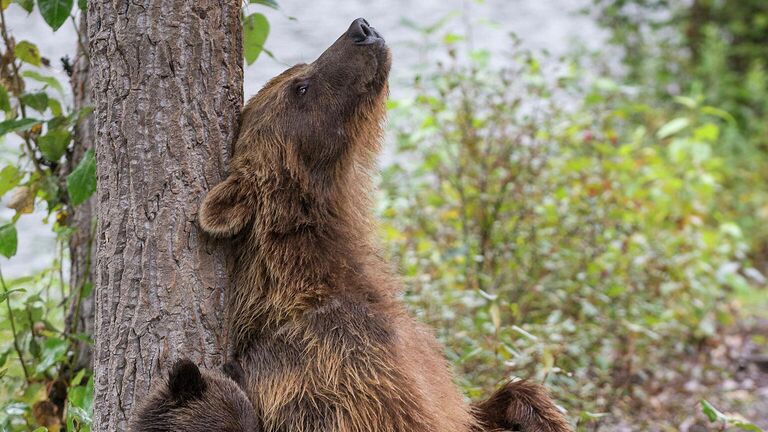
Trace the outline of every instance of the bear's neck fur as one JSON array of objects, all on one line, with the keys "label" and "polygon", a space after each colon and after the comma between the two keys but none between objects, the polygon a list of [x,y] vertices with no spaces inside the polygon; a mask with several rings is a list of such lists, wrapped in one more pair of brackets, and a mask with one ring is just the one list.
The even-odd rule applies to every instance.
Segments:
[{"label": "bear's neck fur", "polygon": [[[279,160],[261,159],[248,161],[241,166],[258,167],[253,173],[241,173],[255,184],[255,218],[238,238],[235,276],[236,294],[230,297],[230,321],[234,348],[241,349],[247,345],[247,341],[265,329],[276,327],[314,307],[319,307],[334,294],[361,296],[366,302],[389,298],[397,289],[391,278],[380,270],[384,267],[374,246],[371,211],[371,176],[382,137],[381,123],[385,115],[384,102],[388,94],[385,88],[379,96],[364,104],[345,127],[343,152],[335,164],[312,170],[304,167],[298,156],[285,143],[265,141],[272,134],[243,130],[238,145],[247,145],[243,140],[258,140],[261,146],[274,146],[281,150],[266,152],[277,156]],[[243,117],[249,115],[247,106]]]}]

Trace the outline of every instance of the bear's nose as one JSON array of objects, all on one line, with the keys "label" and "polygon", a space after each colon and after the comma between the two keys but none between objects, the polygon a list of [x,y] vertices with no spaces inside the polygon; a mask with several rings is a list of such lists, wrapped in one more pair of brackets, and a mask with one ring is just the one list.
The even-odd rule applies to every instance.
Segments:
[{"label": "bear's nose", "polygon": [[378,41],[383,41],[383,39],[379,33],[363,18],[358,18],[352,22],[347,32],[348,37],[352,39],[355,44],[360,45],[367,45],[372,44]]}]

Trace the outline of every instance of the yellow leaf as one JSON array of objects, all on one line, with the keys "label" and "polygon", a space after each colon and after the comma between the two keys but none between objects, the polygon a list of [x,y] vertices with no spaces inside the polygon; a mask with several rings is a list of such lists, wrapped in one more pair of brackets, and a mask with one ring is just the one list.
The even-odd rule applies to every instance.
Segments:
[{"label": "yellow leaf", "polygon": [[19,214],[32,213],[34,209],[35,190],[27,186],[21,186],[14,190],[8,202],[8,208],[14,209]]},{"label": "yellow leaf", "polygon": [[550,349],[547,348],[543,350],[542,356],[543,370],[545,374],[549,373],[553,369],[554,365],[554,357]]},{"label": "yellow leaf", "polygon": [[500,309],[497,303],[493,303],[490,307],[489,311],[493,325],[496,330],[499,330],[501,323]]}]

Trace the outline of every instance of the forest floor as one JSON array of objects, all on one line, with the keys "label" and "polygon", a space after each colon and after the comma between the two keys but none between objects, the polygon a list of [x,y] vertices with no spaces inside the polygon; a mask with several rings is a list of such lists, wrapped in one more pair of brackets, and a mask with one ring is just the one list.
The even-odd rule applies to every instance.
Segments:
[{"label": "forest floor", "polygon": [[601,426],[599,430],[612,431],[679,431],[684,432],[733,431],[742,430],[734,427],[726,427],[721,423],[710,423],[701,410],[701,400],[705,399],[720,411],[729,416],[746,419],[768,432],[768,354],[765,349],[768,338],[768,320],[756,320],[738,324],[710,342],[696,353],[679,360],[676,376],[663,385],[649,384],[643,388],[647,393],[644,407],[633,407],[617,402],[615,415]]}]

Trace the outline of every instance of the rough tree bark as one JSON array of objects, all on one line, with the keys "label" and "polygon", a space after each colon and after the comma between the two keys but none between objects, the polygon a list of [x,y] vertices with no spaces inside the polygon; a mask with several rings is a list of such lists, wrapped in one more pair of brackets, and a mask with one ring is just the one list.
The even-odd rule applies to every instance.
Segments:
[{"label": "rough tree bark", "polygon": [[[95,244],[93,240],[95,217],[95,198],[92,197],[85,202],[71,209],[69,224],[74,230],[69,242],[69,250],[71,266],[69,278],[71,294],[65,332],[69,334],[76,333],[92,336],[94,328],[94,313],[93,296],[89,295],[85,287],[94,281]],[[82,13],[80,18],[78,47],[72,70],[71,83],[75,112],[92,105],[90,71],[90,64],[87,49],[88,43],[86,14]],[[73,151],[60,177],[63,178],[75,168],[87,150],[93,148],[95,135],[93,116],[89,115],[81,120],[75,128]],[[73,372],[91,366],[91,345],[83,341],[78,343],[72,367]]]},{"label": "rough tree bark", "polygon": [[95,118],[98,188],[96,197],[98,222],[95,273],[96,326],[93,359],[95,372],[94,431],[124,431],[134,405],[148,390],[151,382],[175,359],[186,357],[210,368],[221,364],[225,341],[223,296],[228,286],[227,265],[224,251],[200,235],[195,216],[205,192],[222,179],[236,133],[242,101],[242,50],[239,0],[91,0],[87,8]]}]

